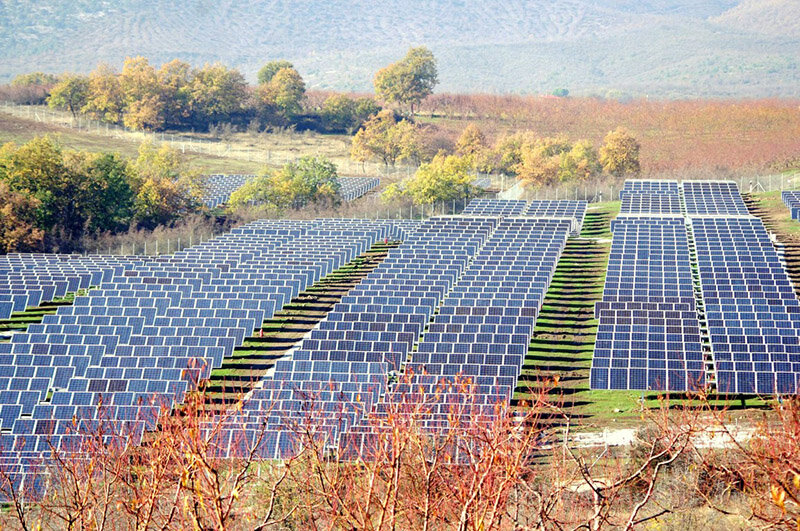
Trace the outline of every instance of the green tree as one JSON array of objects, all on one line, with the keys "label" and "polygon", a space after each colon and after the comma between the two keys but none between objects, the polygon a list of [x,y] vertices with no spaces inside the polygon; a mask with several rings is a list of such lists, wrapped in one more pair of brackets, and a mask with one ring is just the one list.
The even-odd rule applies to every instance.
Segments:
[{"label": "green tree", "polygon": [[468,157],[463,157],[439,153],[428,163],[421,165],[413,177],[406,184],[406,194],[412,199],[415,204],[430,204],[442,201],[447,201],[467,199],[475,196],[479,190],[472,184],[474,177],[471,173],[472,164]]},{"label": "green tree", "polygon": [[380,111],[380,107],[370,98],[362,98],[354,99],[342,94],[336,94],[329,97],[324,101],[320,114],[324,128],[332,132],[341,132],[351,134],[358,130],[366,120]]},{"label": "green tree", "polygon": [[70,74],[66,74],[61,79],[52,89],[46,103],[51,107],[65,109],[69,110],[75,119],[87,103],[89,90],[89,79],[85,76]]},{"label": "green tree", "polygon": [[190,116],[189,101],[189,87],[191,71],[191,66],[187,63],[176,59],[162,65],[157,73],[158,81],[163,95],[164,105],[163,113],[166,126],[180,127],[187,125],[187,121]]},{"label": "green tree", "polygon": [[50,234],[52,240],[73,241],[79,238],[85,226],[87,205],[92,199],[87,192],[85,177],[66,164],[61,147],[48,137],[37,137],[19,147],[13,144],[6,144],[0,152],[0,179],[6,182],[12,191],[26,195],[35,200],[36,206],[33,217],[34,226]]},{"label": "green tree", "polygon": [[640,144],[625,128],[619,127],[617,129],[608,133],[604,139],[604,145],[600,148],[599,159],[604,171],[609,174],[616,176],[620,176],[628,174],[637,174],[640,170],[639,154],[640,148]]},{"label": "green tree", "polygon": [[238,70],[228,68],[220,63],[211,65],[207,64],[202,68],[195,71],[188,87],[188,103],[196,124],[207,126],[221,120],[230,121],[233,115],[241,111],[247,94],[247,85],[243,76]]},{"label": "green tree", "polygon": [[82,216],[86,219],[86,230],[93,233],[106,231],[115,232],[126,230],[129,226],[132,219],[134,206],[134,195],[131,186],[132,181],[128,162],[115,154],[105,153],[72,152],[65,155],[65,164],[75,173],[83,176],[85,193],[89,199],[86,203]]},{"label": "green tree", "polygon": [[302,102],[305,95],[305,84],[302,78],[298,72],[292,68],[281,68],[272,77],[268,82],[261,85],[259,89],[259,93],[263,103],[268,106],[273,108],[275,112],[281,116],[289,118],[300,113],[302,109]]},{"label": "green tree", "polygon": [[9,85],[16,87],[41,86],[54,85],[59,82],[59,76],[38,71],[25,74],[21,74],[14,77]]},{"label": "green tree", "polygon": [[141,227],[151,229],[179,218],[198,209],[205,190],[203,177],[190,169],[180,153],[166,145],[159,148],[148,141],[140,146],[138,156],[130,165],[132,176],[132,188],[135,195],[133,209],[133,221]]},{"label": "green tree", "polygon": [[229,202],[231,209],[250,204],[267,204],[282,209],[291,207],[298,208],[310,203],[329,205],[338,205],[340,185],[335,165],[325,158],[306,156],[295,162],[287,164],[277,172],[265,171],[258,177],[250,181],[231,195]]},{"label": "green tree", "polygon": [[416,106],[425,98],[431,94],[438,81],[438,75],[435,57],[430,50],[424,47],[411,48],[403,59],[387,66],[377,72],[373,81],[376,93],[380,97],[387,102],[408,105],[412,116]]},{"label": "green tree", "polygon": [[112,123],[117,123],[121,121],[124,108],[124,98],[118,75],[109,65],[101,64],[97,69],[90,73],[87,101],[83,111],[89,114],[96,119]]},{"label": "green tree", "polygon": [[278,71],[285,68],[295,70],[294,66],[291,62],[284,60],[275,60],[267,63],[258,71],[257,76],[258,84],[263,85],[270,82]]},{"label": "green tree", "polygon": [[419,144],[417,132],[413,124],[406,120],[396,121],[393,111],[384,110],[366,121],[362,129],[354,136],[351,147],[351,157],[356,161],[379,160],[388,165],[394,165],[399,162],[416,158],[419,152]]}]

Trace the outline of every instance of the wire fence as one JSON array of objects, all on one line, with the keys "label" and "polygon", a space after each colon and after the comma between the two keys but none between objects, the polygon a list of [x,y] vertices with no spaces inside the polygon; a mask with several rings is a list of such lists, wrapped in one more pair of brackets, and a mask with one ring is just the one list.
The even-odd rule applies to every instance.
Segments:
[{"label": "wire fence", "polygon": [[[251,143],[202,138],[179,133],[151,132],[130,129],[120,125],[95,120],[83,115],[73,116],[68,112],[41,105],[21,105],[4,100],[0,105],[0,110],[11,115],[37,122],[84,132],[94,135],[140,143],[148,140],[157,145],[166,144],[183,153],[229,158],[277,167],[297,160],[299,155],[289,154],[268,145],[258,146],[258,135],[254,135]],[[408,165],[397,165],[393,166],[372,162],[357,162],[345,157],[332,157],[342,175],[389,177],[393,176],[402,177],[412,175],[416,170],[416,166]],[[305,133],[287,132],[273,134],[302,140]]]},{"label": "wire fence", "polygon": [[[500,199],[546,200],[585,200],[591,202],[615,201],[619,199],[619,192],[623,187],[626,177],[614,178],[609,177],[589,183],[561,183],[557,185],[533,188],[524,186],[521,182],[517,182],[512,186],[497,195]],[[779,191],[800,188],[800,174],[770,174],[761,175],[730,177],[725,179],[736,182],[742,193]],[[687,176],[680,180],[705,180],[709,177],[695,177]]]}]

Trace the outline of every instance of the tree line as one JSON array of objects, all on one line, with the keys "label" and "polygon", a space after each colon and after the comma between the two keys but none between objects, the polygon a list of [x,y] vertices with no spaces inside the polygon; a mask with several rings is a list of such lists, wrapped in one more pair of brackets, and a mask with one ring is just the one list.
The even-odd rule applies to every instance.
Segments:
[{"label": "tree line", "polygon": [[151,229],[174,221],[199,210],[204,191],[203,176],[189,168],[177,152],[165,146],[160,148],[148,143],[141,144],[136,158],[126,159],[118,154],[65,150],[50,137],[38,137],[20,146],[9,142],[0,149],[0,252],[53,251],[69,252],[80,250],[80,239],[86,234],[117,233],[133,227]]},{"label": "tree line", "polygon": [[[207,217],[215,215],[203,203],[207,188],[207,177],[190,167],[181,153],[165,145],[159,147],[147,142],[141,144],[136,157],[129,159],[114,153],[96,153],[65,149],[50,137],[38,137],[22,145],[10,143],[0,146],[0,253],[44,251],[70,252],[83,251],[84,239],[140,230],[152,231],[158,227],[167,227],[198,214]],[[260,204],[274,215],[281,215],[287,208],[300,208],[310,203],[336,208],[339,204],[339,185],[336,167],[324,158],[305,157],[276,170],[266,169],[232,196],[228,213],[235,216],[238,209]]]},{"label": "tree line", "polygon": [[353,134],[367,118],[381,111],[380,102],[412,111],[430,93],[438,81],[435,60],[431,52],[423,47],[411,49],[405,58],[382,69],[375,76],[376,97],[333,94],[317,107],[307,106],[305,81],[292,63],[282,60],[268,62],[258,71],[256,87],[249,85],[239,70],[217,63],[195,67],[177,58],[158,67],[142,56],[126,58],[120,71],[104,63],[87,75],[68,73],[57,75],[38,72],[17,76],[5,91],[6,96],[20,103],[46,103],[54,108],[67,110],[75,117],[84,115],[103,122],[122,125],[131,129],[152,131],[175,130],[206,130],[218,123],[287,127]]},{"label": "tree line", "polygon": [[515,177],[527,187],[535,188],[563,183],[586,183],[605,176],[620,176],[638,174],[640,170],[639,156],[640,144],[625,128],[619,127],[606,135],[598,150],[588,139],[574,141],[563,135],[552,137],[538,135],[528,130],[501,136],[492,145],[476,125],[470,124],[465,127],[452,149],[443,149],[430,159],[421,160],[421,133],[419,128],[406,119],[397,120],[391,113],[383,112],[367,121],[353,138],[351,156],[356,160],[378,160],[390,164],[401,161],[422,162],[411,179],[390,185],[383,193],[384,200],[392,201],[400,197],[408,197],[415,205],[429,204],[445,201],[468,199],[483,192],[472,184],[478,173],[504,174]]}]

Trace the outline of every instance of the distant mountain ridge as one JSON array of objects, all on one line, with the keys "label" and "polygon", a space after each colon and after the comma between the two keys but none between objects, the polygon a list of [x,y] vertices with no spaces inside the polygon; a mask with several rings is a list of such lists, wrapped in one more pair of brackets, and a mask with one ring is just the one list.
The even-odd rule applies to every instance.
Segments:
[{"label": "distant mountain ridge", "polygon": [[705,3],[687,0],[565,0],[558,2],[539,0],[217,0],[7,0],[0,7],[0,80],[31,70],[88,72],[103,60],[119,67],[126,56],[145,55],[157,64],[177,57],[195,64],[219,60],[241,69],[252,81],[258,68],[269,59],[285,58],[294,62],[311,88],[370,91],[372,75],[379,67],[402,56],[409,46],[423,44],[431,48],[439,59],[440,81],[437,91],[541,93],[565,87],[575,94],[627,93],[634,96],[677,97],[725,96],[734,97],[800,96],[800,0],[712,0]]}]

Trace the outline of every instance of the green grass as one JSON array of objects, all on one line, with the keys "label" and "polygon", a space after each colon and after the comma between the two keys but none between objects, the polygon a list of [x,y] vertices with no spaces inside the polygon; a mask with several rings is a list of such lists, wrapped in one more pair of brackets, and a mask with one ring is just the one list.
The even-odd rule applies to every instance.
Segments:
[{"label": "green grass", "polygon": [[[633,427],[640,424],[643,408],[659,408],[662,404],[663,393],[634,391],[590,390],[589,376],[598,323],[594,316],[594,303],[601,299],[605,280],[610,242],[609,222],[619,211],[619,201],[599,205],[588,212],[582,235],[591,234],[592,238],[571,238],[561,257],[538,318],[514,398],[515,403],[530,399],[543,385],[550,389],[548,395],[550,400],[560,405],[574,421],[587,427]],[[708,403],[716,407],[724,407],[736,412],[766,408],[766,402],[754,397],[746,399],[743,406],[740,397],[719,397],[711,396]],[[684,394],[669,396],[670,407],[677,408],[691,401]]]},{"label": "green grass", "polygon": [[41,323],[44,316],[50,314],[54,314],[58,307],[72,304],[76,295],[83,295],[89,290],[79,290],[77,294],[69,293],[62,298],[58,298],[50,302],[45,302],[41,306],[33,308],[28,308],[22,312],[14,312],[9,319],[4,320],[0,320],[0,332],[24,332],[32,324]]},{"label": "green grass", "polygon": [[762,216],[772,232],[789,239],[800,239],[800,222],[791,219],[790,211],[782,201],[780,191],[771,191],[751,194],[758,207],[764,210],[765,216]]}]

